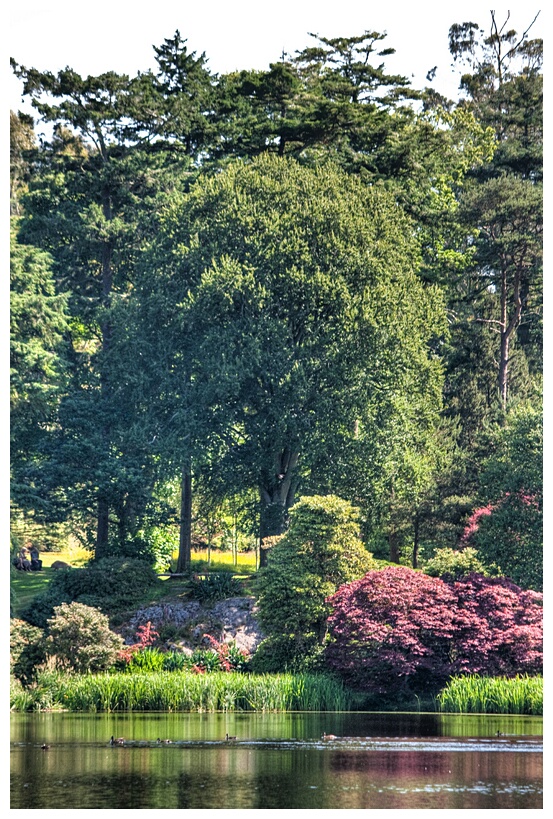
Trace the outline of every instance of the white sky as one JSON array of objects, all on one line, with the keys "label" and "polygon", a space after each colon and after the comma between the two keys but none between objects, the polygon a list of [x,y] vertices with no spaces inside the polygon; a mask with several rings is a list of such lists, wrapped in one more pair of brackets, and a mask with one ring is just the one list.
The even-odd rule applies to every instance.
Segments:
[{"label": "white sky", "polygon": [[[68,65],[82,75],[99,74],[109,70],[130,74],[156,67],[153,49],[179,30],[190,51],[205,52],[210,70],[219,73],[245,68],[264,68],[280,58],[283,48],[289,55],[313,42],[308,31],[328,37],[358,35],[369,29],[388,34],[382,46],[395,48],[397,53],[385,60],[386,71],[412,76],[413,87],[426,85],[425,75],[435,64],[439,67],[435,85],[442,93],[455,98],[459,75],[452,72],[448,44],[448,31],[451,24],[471,20],[487,30],[490,18],[489,6],[482,3],[373,3],[360,0],[274,0],[161,0],[145,3],[140,0],[97,0],[81,5],[72,0],[21,0],[9,3],[5,33],[8,54],[23,66],[56,72]],[[512,27],[520,33],[528,26],[540,7],[519,3],[496,11],[497,19],[503,21],[510,7]],[[4,87],[10,109],[31,111],[20,99],[21,85],[9,68]],[[546,11],[542,10],[532,30],[532,36],[544,36]]]}]

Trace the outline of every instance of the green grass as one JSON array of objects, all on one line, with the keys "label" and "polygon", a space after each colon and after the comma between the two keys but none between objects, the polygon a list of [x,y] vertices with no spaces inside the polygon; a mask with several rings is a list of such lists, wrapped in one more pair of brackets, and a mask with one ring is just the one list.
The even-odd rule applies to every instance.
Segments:
[{"label": "green grass", "polygon": [[110,673],[82,675],[72,675],[49,671],[40,674],[36,684],[26,689],[14,683],[10,692],[10,708],[15,711],[58,709],[87,712],[108,711],[176,711],[199,712],[236,711],[322,711],[351,710],[353,699],[343,684],[323,675],[307,674],[260,675],[218,672],[206,674],[197,674],[188,672]]},{"label": "green grass", "polygon": [[83,566],[90,553],[82,551],[75,551],[70,553],[52,552],[41,552],[40,558],[43,567],[41,572],[28,572],[11,569],[10,582],[13,593],[12,606],[13,614],[16,618],[27,608],[35,597],[46,591],[48,584],[57,570],[51,568],[52,563],[59,560],[76,567]]},{"label": "green grass", "polygon": [[483,677],[476,674],[452,679],[438,695],[438,703],[441,711],[465,713],[491,713],[537,715],[543,715],[543,678],[539,676],[518,675],[514,678],[494,677]]},{"label": "green grass", "polygon": [[[256,572],[256,556],[255,552],[239,552],[237,555],[237,561],[234,565],[234,559],[231,552],[219,551],[212,550],[211,555],[211,562],[208,564],[208,555],[207,550],[194,550],[191,555],[191,561],[192,567],[198,574],[205,571],[216,572],[225,572],[232,571],[236,574],[241,575],[248,575]],[[174,555],[174,564],[178,555]]]},{"label": "green grass", "polygon": [[[83,551],[70,553],[52,552],[41,552],[43,567],[42,572],[33,572],[11,571],[11,586],[13,591],[12,604],[13,617],[18,617],[32,602],[34,598],[45,591],[56,570],[51,568],[53,562],[59,560],[76,567],[84,566],[89,553]],[[192,568],[196,573],[201,574],[206,571],[215,573],[221,571],[227,572],[232,571],[234,575],[242,578],[245,593],[247,593],[249,577],[255,572],[255,553],[239,553],[237,566],[233,566],[233,555],[229,552],[212,552],[212,560],[209,568],[207,562],[207,551],[198,551],[192,553]],[[136,606],[151,604],[161,599],[177,599],[186,595],[188,589],[186,579],[174,578],[163,578],[159,586],[147,590],[141,598],[136,601]]]}]

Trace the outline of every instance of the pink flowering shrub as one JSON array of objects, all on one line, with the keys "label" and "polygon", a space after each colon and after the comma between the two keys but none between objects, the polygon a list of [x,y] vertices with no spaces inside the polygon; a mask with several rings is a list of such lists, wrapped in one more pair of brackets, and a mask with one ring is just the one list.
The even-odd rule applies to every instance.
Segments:
[{"label": "pink flowering shrub", "polygon": [[326,651],[326,662],[349,683],[361,689],[373,692],[426,691],[439,688],[451,674],[474,673],[512,675],[525,672],[538,673],[542,666],[542,594],[524,591],[503,578],[485,578],[476,574],[450,584],[411,569],[398,566],[368,572],[363,578],[342,586],[327,600],[334,610],[327,621],[332,640]]},{"label": "pink flowering shrub", "polygon": [[153,628],[149,620],[146,624],[138,627],[136,633],[136,643],[129,645],[125,645],[118,653],[117,659],[119,664],[124,666],[129,664],[137,653],[154,644],[159,637],[159,633]]},{"label": "pink flowering shrub", "polygon": [[482,518],[490,516],[495,508],[493,504],[489,504],[473,511],[473,512],[467,521],[459,542],[459,546],[461,549],[470,545],[473,545],[475,537],[478,531]]}]

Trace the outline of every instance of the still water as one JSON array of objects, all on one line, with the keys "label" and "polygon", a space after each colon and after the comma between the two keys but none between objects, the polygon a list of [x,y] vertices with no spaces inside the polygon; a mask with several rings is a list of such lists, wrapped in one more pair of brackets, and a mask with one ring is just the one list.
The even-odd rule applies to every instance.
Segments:
[{"label": "still water", "polygon": [[[364,713],[210,714],[168,713],[78,714],[11,714],[11,809],[381,809],[539,809],[543,807],[543,719],[531,717]],[[124,745],[109,746],[110,736],[125,738]],[[335,739],[322,739],[323,732],[336,735]],[[237,738],[226,741],[226,734]]]}]

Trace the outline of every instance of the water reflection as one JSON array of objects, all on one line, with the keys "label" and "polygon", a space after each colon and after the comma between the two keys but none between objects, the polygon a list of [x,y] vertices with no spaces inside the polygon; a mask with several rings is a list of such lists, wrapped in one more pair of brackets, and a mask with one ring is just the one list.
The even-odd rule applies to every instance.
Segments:
[{"label": "water reflection", "polygon": [[[458,717],[430,714],[126,714],[87,715],[63,714],[12,715],[11,808],[244,808],[248,809],[287,808],[542,808],[542,720],[537,718]],[[125,736],[127,745],[110,747],[109,736]],[[324,731],[352,739],[321,740]],[[156,743],[157,737],[172,738],[172,744]],[[226,733],[238,736],[236,742],[225,742]],[[500,721],[505,737],[495,737]],[[41,751],[43,741],[51,746],[49,751]]]}]

